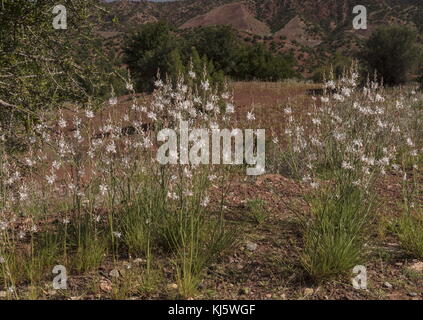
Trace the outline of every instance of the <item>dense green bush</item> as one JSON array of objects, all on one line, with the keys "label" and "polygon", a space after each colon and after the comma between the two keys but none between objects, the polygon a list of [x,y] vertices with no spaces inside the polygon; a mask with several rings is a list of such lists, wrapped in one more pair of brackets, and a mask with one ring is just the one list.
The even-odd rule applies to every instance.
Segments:
[{"label": "dense green bush", "polygon": [[413,215],[408,213],[404,213],[398,220],[398,224],[396,228],[396,233],[400,241],[401,246],[405,251],[419,259],[423,259],[423,220],[420,215]]},{"label": "dense green bush", "polygon": [[205,56],[212,61],[217,70],[221,70],[226,74],[231,74],[236,66],[237,58],[242,47],[242,43],[238,38],[234,30],[227,26],[212,26],[208,27],[201,27],[192,29],[183,34],[183,38],[188,43],[189,47],[195,47],[200,56]]},{"label": "dense green bush", "polygon": [[417,32],[409,27],[405,26],[390,26],[377,29],[368,40],[362,53],[364,60],[367,62],[370,72],[377,72],[380,78],[383,78],[384,83],[388,85],[396,85],[401,84],[407,81],[408,74],[415,66],[419,56],[419,50],[416,43],[417,37]]},{"label": "dense green bush", "polygon": [[152,91],[154,79],[158,71],[164,74],[174,74],[183,71],[183,66],[181,54],[181,43],[173,33],[170,27],[164,23],[161,22],[157,23],[147,23],[136,33],[132,35],[128,38],[125,50],[125,62],[131,71],[132,77],[135,82],[137,90],[146,91]]},{"label": "dense green bush", "polygon": [[293,69],[294,62],[294,58],[285,56],[280,54],[274,55],[261,44],[257,44],[253,46],[245,47],[241,50],[237,59],[237,63],[236,67],[230,75],[239,80],[252,80],[256,79],[259,80],[276,81],[287,78],[294,77],[295,73]]},{"label": "dense green bush", "polygon": [[99,36],[93,32],[95,23],[101,18],[101,13],[94,9],[95,1],[65,0],[60,3],[67,8],[68,21],[67,30],[55,30],[52,26],[54,15],[51,10],[57,3],[52,0],[39,1],[13,0],[5,0],[1,2],[0,17],[0,72],[1,76],[0,87],[0,105],[3,109],[0,113],[0,122],[5,129],[20,120],[27,125],[30,117],[35,119],[37,111],[59,107],[61,103],[70,101],[82,103],[91,102],[101,96],[100,91],[107,87],[110,91],[109,76],[112,72],[111,64],[106,63],[105,52],[98,43]]},{"label": "dense green bush", "polygon": [[188,70],[188,66],[191,62],[197,75],[202,73],[204,65],[213,82],[218,83],[223,81],[225,75],[237,80],[266,80],[275,81],[295,76],[293,57],[279,54],[273,55],[263,44],[247,45],[241,40],[233,29],[227,26],[217,26],[203,27],[177,32],[164,22],[144,24],[137,32],[129,36],[126,43],[125,56],[124,60],[130,69],[138,90],[149,91],[153,88],[154,79],[158,71],[162,74],[172,78]]}]

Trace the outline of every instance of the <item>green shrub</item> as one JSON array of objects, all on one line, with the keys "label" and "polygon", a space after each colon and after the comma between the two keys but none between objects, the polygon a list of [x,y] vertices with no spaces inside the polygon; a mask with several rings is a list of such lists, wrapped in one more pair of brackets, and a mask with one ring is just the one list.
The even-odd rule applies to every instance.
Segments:
[{"label": "green shrub", "polygon": [[[130,35],[126,43],[124,62],[128,64],[137,89],[143,91],[152,91],[158,70],[162,74],[175,79],[182,73],[188,72],[190,63],[194,64],[194,69],[200,68],[201,73],[196,70],[197,75],[201,74],[205,66],[212,82],[220,82],[224,75],[241,80],[252,80],[257,79],[275,81],[292,77],[296,74],[294,70],[295,60],[292,55],[272,54],[263,44],[255,45],[247,45],[240,39],[232,28],[227,26],[216,26],[202,27],[177,32],[164,22],[144,24],[137,32]],[[255,42],[262,37],[255,35],[252,39],[248,37],[244,40]],[[275,42],[271,48],[275,49]]]},{"label": "green shrub", "polygon": [[89,219],[89,217],[82,218],[80,224],[76,221],[72,221],[69,227],[67,243],[71,250],[72,255],[71,260],[72,265],[78,273],[82,273],[94,270],[100,266],[107,252],[108,243],[101,229],[100,230],[95,226],[95,222]]},{"label": "green shrub", "polygon": [[34,239],[35,244],[32,253],[27,258],[27,263],[25,264],[25,268],[28,279],[33,283],[37,283],[42,280],[44,275],[52,273],[51,271],[58,261],[60,251],[57,245],[59,239],[58,235],[50,232],[43,232]]},{"label": "green shrub", "polygon": [[311,203],[312,217],[305,217],[302,222],[303,226],[303,230],[304,250],[301,257],[301,261],[305,270],[314,281],[319,282],[327,280],[351,271],[360,261],[363,253],[364,239],[363,235],[368,218],[370,207],[366,202],[363,192],[357,188],[342,186],[338,192],[331,190],[312,199]]},{"label": "green shrub", "polygon": [[264,222],[267,217],[267,213],[265,207],[266,203],[264,200],[256,198],[257,199],[248,199],[246,203],[247,212],[249,216],[255,223],[260,224]]},{"label": "green shrub", "polygon": [[407,81],[408,74],[415,65],[419,56],[419,49],[416,44],[417,38],[417,32],[413,29],[407,26],[402,26],[394,25],[380,28],[373,33],[366,43],[365,48],[362,54],[364,59],[368,65],[370,73],[374,73],[376,71],[383,80],[385,84],[392,85],[396,85],[401,84]]},{"label": "green shrub", "polygon": [[156,23],[148,23],[143,25],[138,32],[130,35],[127,40],[125,48],[125,57],[124,62],[128,64],[133,79],[136,85],[136,89],[140,91],[152,91],[154,87],[154,81],[159,70],[162,75],[168,75],[172,77],[183,71],[183,65],[181,53],[181,43],[177,37],[173,34],[170,26],[162,22]]},{"label": "green shrub", "polygon": [[423,218],[420,216],[406,213],[401,216],[398,222],[396,229],[396,233],[399,238],[401,246],[410,254],[414,256],[419,259],[423,259]]}]

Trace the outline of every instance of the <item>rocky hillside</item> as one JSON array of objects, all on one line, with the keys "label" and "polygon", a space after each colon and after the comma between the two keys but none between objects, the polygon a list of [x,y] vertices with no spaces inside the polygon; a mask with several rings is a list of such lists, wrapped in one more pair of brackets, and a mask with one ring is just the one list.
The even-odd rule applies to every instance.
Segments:
[{"label": "rocky hillside", "polygon": [[[171,2],[156,3],[145,1],[136,2],[125,0],[110,3],[103,3],[110,13],[108,21],[102,28],[105,32],[126,32],[137,28],[140,24],[151,21],[164,20],[179,28],[188,28],[207,25],[220,24],[230,25],[239,31],[241,37],[250,42],[262,42],[275,52],[289,52],[295,55],[299,62],[302,73],[306,75],[311,73],[313,69],[331,58],[335,52],[345,56],[350,56],[354,54],[362,41],[370,35],[373,30],[382,25],[395,24],[412,24],[423,33],[423,0],[246,0],[242,1],[226,0],[182,0]],[[352,8],[358,4],[367,6],[368,12],[368,30],[353,30],[352,25],[353,15]]]}]

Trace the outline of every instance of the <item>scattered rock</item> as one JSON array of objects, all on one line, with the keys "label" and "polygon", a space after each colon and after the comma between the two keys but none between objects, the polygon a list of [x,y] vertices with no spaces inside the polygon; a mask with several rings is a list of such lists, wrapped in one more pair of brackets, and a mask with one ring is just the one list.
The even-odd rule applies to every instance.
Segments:
[{"label": "scattered rock", "polygon": [[420,262],[417,262],[411,265],[409,268],[410,269],[417,272],[423,272],[423,262],[419,261]]},{"label": "scattered rock", "polygon": [[266,298],[269,299],[273,298],[272,297],[272,294],[266,294]]},{"label": "scattered rock", "polygon": [[403,263],[402,262],[398,262],[394,264],[397,266],[403,266]]},{"label": "scattered rock", "polygon": [[407,294],[411,297],[416,297],[419,295],[415,292],[410,292]]},{"label": "scattered rock", "polygon": [[393,293],[391,294],[390,294],[387,296],[389,300],[403,300],[404,298],[404,296],[402,294],[398,293]]},{"label": "scattered rock", "polygon": [[55,290],[50,290],[46,293],[50,296],[55,296],[57,293],[57,291]]},{"label": "scattered rock", "polygon": [[106,279],[102,279],[100,282],[100,289],[105,292],[108,293],[112,291],[112,285],[110,281]]},{"label": "scattered rock", "polygon": [[384,285],[386,288],[391,289],[393,288],[393,285],[388,282],[385,282]]},{"label": "scattered rock", "polygon": [[145,260],[141,258],[138,258],[133,261],[136,265],[137,264],[140,265],[146,262],[145,261]]},{"label": "scattered rock", "polygon": [[246,245],[246,249],[250,251],[255,251],[257,249],[258,245],[255,243],[248,242]]},{"label": "scattered rock", "polygon": [[313,295],[314,291],[314,289],[312,288],[305,288],[304,293],[307,297],[308,296]]},{"label": "scattered rock", "polygon": [[169,289],[173,289],[174,290],[178,289],[178,285],[175,283],[171,283],[173,284],[169,284],[168,287]]},{"label": "scattered rock", "polygon": [[116,269],[114,269],[110,271],[109,276],[114,278],[118,278],[120,275],[119,271]]},{"label": "scattered rock", "polygon": [[6,298],[7,296],[7,292],[5,291],[0,291],[0,298]]}]

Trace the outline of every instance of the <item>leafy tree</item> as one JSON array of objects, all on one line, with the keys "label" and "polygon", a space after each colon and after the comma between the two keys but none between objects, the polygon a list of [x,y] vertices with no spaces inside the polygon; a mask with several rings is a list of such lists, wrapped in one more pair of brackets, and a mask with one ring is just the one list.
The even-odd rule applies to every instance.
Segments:
[{"label": "leafy tree", "polygon": [[196,48],[191,46],[191,53],[186,55],[189,67],[187,68],[191,71],[194,72],[196,76],[193,80],[201,82],[206,80],[211,81],[213,86],[218,88],[218,90],[223,89],[225,82],[225,73],[221,70],[216,70],[214,63],[210,60],[205,55],[201,58]]},{"label": "leafy tree", "polygon": [[190,70],[196,74],[198,81],[204,75],[216,85],[223,85],[225,76],[241,80],[259,79],[274,81],[295,76],[294,67],[294,58],[279,54],[274,55],[262,44],[250,46],[243,43],[232,28],[227,26],[218,26],[202,27],[183,31],[177,35],[167,24],[160,22],[147,24],[129,38],[125,52],[125,61],[128,65],[139,90],[146,91],[152,90],[154,86],[154,80],[158,70],[161,74],[175,79],[181,73],[185,73]]},{"label": "leafy tree", "polygon": [[183,71],[183,66],[181,52],[182,47],[181,42],[172,31],[171,27],[162,21],[157,23],[148,23],[142,26],[139,31],[129,37],[126,42],[124,63],[127,63],[136,84],[136,89],[143,91],[151,91],[154,86],[154,80],[158,72],[164,75],[172,75]]},{"label": "leafy tree", "polygon": [[12,128],[14,123],[24,123],[28,129],[31,122],[38,117],[38,111],[57,107],[65,101],[85,103],[89,101],[93,103],[98,94],[106,84],[113,72],[105,73],[104,55],[93,33],[95,23],[101,16],[96,8],[97,2],[93,0],[65,0],[60,2],[67,10],[67,30],[56,30],[52,25],[55,15],[51,10],[57,5],[57,1],[51,0],[36,1],[18,0],[2,0],[0,4],[0,74],[0,104],[2,108],[0,114],[0,120],[3,128],[9,129],[9,135],[16,133]]},{"label": "leafy tree", "polygon": [[236,57],[238,56],[241,45],[241,43],[232,27],[219,25],[220,26],[212,26],[195,28],[189,31],[184,37],[191,47],[195,47],[200,56],[205,56],[214,63],[216,69],[221,70],[226,74],[230,74],[236,66]]},{"label": "leafy tree", "polygon": [[276,81],[295,76],[295,73],[293,69],[294,61],[292,57],[285,56],[280,54],[274,55],[268,50],[267,50],[263,44],[256,44],[256,45],[244,47],[239,56],[237,62],[237,68],[234,74],[235,77],[239,79],[252,80],[256,79],[272,81]]},{"label": "leafy tree", "polygon": [[363,57],[367,63],[370,73],[376,71],[383,80],[385,84],[392,85],[397,85],[406,82],[408,73],[411,71],[417,61],[418,53],[416,42],[417,36],[417,32],[409,27],[405,26],[388,26],[376,30],[368,40],[363,51]]}]

